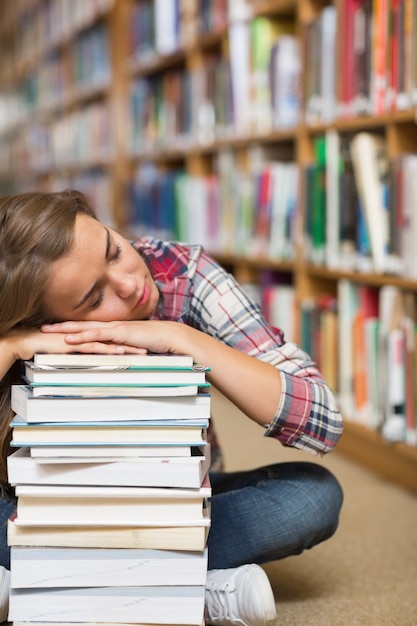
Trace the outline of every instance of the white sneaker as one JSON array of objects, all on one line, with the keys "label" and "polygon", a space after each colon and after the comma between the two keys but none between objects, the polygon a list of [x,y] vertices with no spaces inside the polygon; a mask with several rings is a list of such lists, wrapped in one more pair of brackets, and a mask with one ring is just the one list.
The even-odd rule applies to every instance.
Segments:
[{"label": "white sneaker", "polygon": [[209,570],[207,578],[205,600],[206,598],[206,618],[208,624],[223,626],[263,626],[276,619],[276,608],[275,601],[268,577],[262,568],[254,563],[233,569],[225,569]]},{"label": "white sneaker", "polygon": [[10,579],[10,571],[0,565],[0,622],[4,622],[8,620],[9,601]]}]

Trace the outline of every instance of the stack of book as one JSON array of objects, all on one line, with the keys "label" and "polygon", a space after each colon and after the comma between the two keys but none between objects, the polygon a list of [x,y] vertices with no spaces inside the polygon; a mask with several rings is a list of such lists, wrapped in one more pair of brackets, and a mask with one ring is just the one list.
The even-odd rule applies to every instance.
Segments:
[{"label": "stack of book", "polygon": [[11,548],[11,584],[9,620],[15,623],[91,623],[130,623],[200,625],[204,622],[204,595],[207,572],[207,537],[210,525],[210,448],[206,437],[210,414],[210,396],[205,367],[196,366],[188,355],[38,355],[25,364],[24,384],[12,386],[12,445],[18,449],[8,457],[8,479],[16,490],[17,512],[8,523],[8,541]]}]

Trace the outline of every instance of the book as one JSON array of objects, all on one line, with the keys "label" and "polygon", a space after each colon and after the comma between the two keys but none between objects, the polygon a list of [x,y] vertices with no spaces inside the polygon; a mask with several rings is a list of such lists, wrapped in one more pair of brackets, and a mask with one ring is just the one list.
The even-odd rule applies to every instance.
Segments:
[{"label": "book", "polygon": [[409,292],[404,295],[404,316],[402,322],[405,338],[405,392],[406,400],[405,405],[406,427],[406,442],[411,445],[417,446],[417,389],[415,383],[417,379],[417,358],[416,349],[417,333],[416,308],[415,295]]},{"label": "book", "polygon": [[70,353],[66,354],[56,353],[35,353],[33,359],[34,365],[38,367],[44,366],[65,367],[88,367],[103,366],[107,365],[111,367],[123,366],[146,367],[192,367],[194,363],[191,355],[180,355],[168,353],[160,354],[153,353],[139,354],[119,354],[115,355],[105,354],[96,354]]},{"label": "book", "polygon": [[346,270],[352,271],[356,266],[357,262],[357,254],[356,247],[358,223],[357,216],[358,199],[357,196],[357,188],[355,180],[349,145],[349,138],[343,136],[339,136],[340,159],[339,164],[339,201],[337,202],[339,209],[339,218],[335,220],[338,221],[340,226],[339,235],[339,269]]},{"label": "book", "polygon": [[17,509],[16,524],[40,526],[44,525],[115,526],[127,526],[131,525],[142,526],[177,526],[190,521],[202,521],[203,511],[211,494],[210,479],[207,474],[201,487],[197,489],[130,487],[88,486],[16,485]]},{"label": "book", "polygon": [[136,548],[199,551],[203,550],[207,540],[210,524],[209,508],[203,510],[203,515],[201,519],[192,521],[176,526],[139,526],[135,525],[119,526],[101,526],[65,525],[53,526],[49,525],[25,526],[16,524],[16,515],[12,516],[7,523],[7,540],[9,546],[57,547],[114,548]]},{"label": "book", "polygon": [[315,157],[314,168],[312,178],[312,220],[311,224],[312,230],[312,259],[313,263],[320,265],[324,263],[326,250],[326,163],[327,158],[326,153],[326,141],[324,136],[319,136],[314,139],[314,149]]},{"label": "book", "polygon": [[336,39],[337,33],[336,29],[337,11],[335,6],[325,6],[318,17],[319,41],[319,63],[318,86],[320,106],[320,121],[327,123],[331,122],[335,118],[336,108],[335,86],[336,82],[336,68],[335,57]]},{"label": "book", "polygon": [[371,91],[372,113],[377,115],[385,112],[386,108],[387,76],[387,54],[388,44],[387,40],[388,26],[389,4],[388,0],[373,0],[372,11],[372,42]]},{"label": "book", "polygon": [[268,132],[272,126],[272,112],[269,73],[269,69],[272,50],[275,42],[283,35],[293,35],[295,28],[293,20],[286,18],[275,19],[270,16],[257,15],[251,20],[249,28],[250,48],[250,77],[249,82],[250,86],[251,122],[251,127],[254,132]]},{"label": "book", "polygon": [[67,398],[61,396],[53,397],[35,397],[29,385],[12,385],[11,392],[11,408],[21,419],[31,423],[37,422],[86,421],[114,421],[119,416],[126,420],[185,419],[210,418],[210,394],[202,393],[192,396],[166,397],[133,397],[120,398],[116,397],[90,398],[71,397]]},{"label": "book", "polygon": [[191,368],[184,367],[178,368],[157,367],[151,368],[141,368],[126,366],[111,368],[107,366],[101,366],[85,368],[54,368],[47,366],[35,367],[33,363],[26,361],[24,365],[24,377],[31,383],[57,383],[62,385],[105,384],[135,384],[160,385],[169,384],[173,385],[192,384],[197,385],[205,382],[205,373],[206,369],[195,366]]},{"label": "book", "polygon": [[370,114],[372,110],[370,98],[371,81],[372,45],[373,0],[349,0],[346,10],[348,23],[346,30],[347,37],[343,44],[346,49],[345,53],[349,58],[345,60],[344,67],[352,72],[351,78],[343,76],[343,81],[347,83],[347,114],[352,115],[359,115]]},{"label": "book", "polygon": [[11,589],[9,603],[9,620],[34,622],[43,621],[58,621],[62,618],[67,621],[76,622],[118,622],[135,623],[146,622],[152,624],[177,624],[200,625],[204,616],[205,593],[205,585],[186,585],[188,586],[116,587],[103,587],[51,589]]},{"label": "book", "polygon": [[154,27],[155,49],[158,54],[167,55],[174,53],[178,48],[180,44],[180,27],[179,4],[174,0],[155,0],[154,5]]},{"label": "book", "polygon": [[[61,621],[57,622],[49,621],[48,622],[36,621],[36,626],[82,626],[102,626],[102,623],[89,621],[77,622],[69,622]],[[126,626],[126,623],[116,622],[106,622],[106,626]],[[30,626],[30,623],[26,622],[14,621],[12,626]],[[142,623],[144,622],[138,623],[136,621],[135,626],[151,626],[148,622],[148,624]],[[199,626],[206,626],[206,622],[204,618]],[[177,624],[176,622],[175,626],[190,626],[185,624]]]},{"label": "book", "polygon": [[340,247],[341,227],[340,220],[341,214],[339,205],[341,200],[340,193],[340,138],[339,133],[332,129],[327,131],[325,136],[326,146],[325,174],[326,194],[326,207],[325,211],[326,215],[325,236],[325,260],[328,268],[334,269],[339,267],[340,259]]},{"label": "book", "polygon": [[353,383],[354,379],[353,362],[353,321],[359,306],[359,302],[357,286],[346,278],[342,278],[337,284],[338,315],[339,371],[339,400],[342,411],[348,415],[353,417],[355,411],[354,396],[354,387]]},{"label": "book", "polygon": [[205,431],[209,425],[209,420],[161,420],[149,421],[85,422],[79,423],[75,422],[43,423],[30,424],[23,422],[16,416],[9,425],[13,428],[12,446],[32,446],[38,444],[44,445],[50,443],[64,446],[74,444],[79,445],[97,443],[122,444],[127,446],[139,443],[153,443],[157,445],[171,442],[187,444],[205,441]]},{"label": "book", "polygon": [[231,79],[234,129],[237,134],[243,134],[249,132],[251,124],[251,110],[250,93],[251,85],[250,48],[250,31],[249,22],[231,22],[229,29],[229,38]]},{"label": "book", "polygon": [[268,242],[271,226],[271,213],[273,194],[273,169],[271,164],[265,164],[256,175],[255,211],[253,225],[253,252],[255,256],[266,256],[268,249]]},{"label": "book", "polygon": [[276,162],[272,164],[273,174],[273,189],[270,222],[270,227],[268,249],[267,253],[269,258],[273,259],[286,260],[293,259],[295,251],[295,223],[296,209],[298,201],[298,190],[299,168],[294,162]]},{"label": "book", "polygon": [[353,356],[353,378],[355,405],[357,420],[365,424],[375,426],[375,417],[372,402],[373,393],[371,393],[372,384],[370,384],[371,374],[371,360],[369,350],[374,343],[366,332],[366,323],[369,326],[371,320],[376,323],[379,317],[379,292],[377,288],[366,285],[356,285],[358,303],[358,307],[353,317],[352,324]]},{"label": "book", "polygon": [[85,384],[81,385],[64,385],[52,383],[46,384],[37,384],[34,383],[30,385],[33,397],[55,397],[59,396],[66,397],[91,397],[95,398],[100,397],[112,397],[116,398],[125,397],[180,397],[197,395],[199,389],[210,388],[210,383],[192,385],[188,384],[180,385],[169,384],[165,385],[139,385],[129,384],[109,385],[105,383],[98,385]]},{"label": "book", "polygon": [[181,457],[135,457],[127,459],[119,459],[107,460],[82,458],[73,460],[61,459],[59,463],[51,459],[42,461],[31,456],[28,448],[21,448],[7,457],[8,482],[13,485],[21,484],[60,485],[98,485],[159,487],[199,488],[209,468],[210,462],[210,445],[203,448],[196,448],[193,456]]},{"label": "book", "polygon": [[269,65],[270,95],[271,101],[273,127],[278,128],[291,128],[295,126],[299,120],[301,109],[301,53],[298,39],[293,35],[281,35],[275,42],[272,47]]},{"label": "book", "polygon": [[387,208],[384,204],[384,198],[383,187],[387,176],[388,165],[384,138],[363,131],[354,136],[350,145],[351,155],[358,193],[363,210],[370,242],[374,271],[382,274],[386,269],[386,258],[388,246],[388,227]]},{"label": "book", "polygon": [[12,547],[10,553],[11,589],[28,588],[102,587],[143,586],[157,586],[206,585],[208,552],[207,547],[203,552],[172,550],[159,550],[135,548],[111,548],[31,547]]},{"label": "book", "polygon": [[171,443],[158,445],[156,444],[139,444],[126,446],[122,444],[102,444],[57,446],[51,445],[42,446],[42,445],[29,447],[31,456],[39,460],[49,460],[53,462],[58,462],[63,459],[67,462],[76,462],[81,458],[87,458],[92,462],[99,460],[103,461],[110,460],[117,458],[142,457],[164,457],[168,455],[170,458],[175,457],[184,457],[191,456],[194,447],[205,445],[206,441],[199,443],[194,443],[184,446],[180,444]]}]

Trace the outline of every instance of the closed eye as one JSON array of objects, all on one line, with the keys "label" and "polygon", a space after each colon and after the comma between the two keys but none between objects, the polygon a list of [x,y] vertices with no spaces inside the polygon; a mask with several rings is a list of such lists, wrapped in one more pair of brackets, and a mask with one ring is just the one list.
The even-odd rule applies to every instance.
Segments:
[{"label": "closed eye", "polygon": [[[91,305],[91,310],[95,310],[96,309],[102,304],[104,297],[104,291],[105,290],[101,289],[96,299]],[[122,251],[122,247],[120,244],[116,244],[115,247],[115,251],[112,255],[109,262],[111,263],[115,262],[120,258]]]},{"label": "closed eye", "polygon": [[95,301],[90,305],[91,310],[95,310],[96,309],[102,304],[104,296],[104,292],[105,291],[101,290],[98,295]]},{"label": "closed eye", "polygon": [[110,261],[112,262],[116,261],[120,258],[122,250],[122,246],[120,244],[116,244],[116,247],[115,252],[111,258]]}]

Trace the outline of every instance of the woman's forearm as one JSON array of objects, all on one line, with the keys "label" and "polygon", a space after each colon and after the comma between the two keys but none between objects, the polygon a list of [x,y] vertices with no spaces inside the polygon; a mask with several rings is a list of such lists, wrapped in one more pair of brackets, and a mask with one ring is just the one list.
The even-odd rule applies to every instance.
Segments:
[{"label": "woman's forearm", "polygon": [[207,366],[210,370],[206,378],[249,417],[260,424],[267,424],[273,419],[279,403],[281,392],[281,381],[279,373],[275,367],[238,351],[207,334],[188,325],[170,321],[149,321],[97,323],[91,322],[66,322],[42,327],[45,334],[61,332],[66,334],[66,341],[75,348],[84,342],[106,342],[120,346],[142,348],[152,352],[166,352],[191,354],[195,363]]},{"label": "woman's forearm", "polygon": [[263,425],[272,424],[272,431],[267,434],[281,439],[284,445],[301,445],[314,449],[327,450],[332,444],[327,443],[327,434],[341,433],[341,420],[340,413],[333,395],[315,366],[295,344],[284,344],[257,357],[246,354],[191,326],[173,321],[148,320],[129,322],[68,322],[43,327],[45,334],[65,333],[65,340],[78,349],[84,344],[94,347],[99,345],[143,348],[152,352],[188,353],[193,357],[194,362],[208,367],[207,379],[252,420]]},{"label": "woman's forearm", "polygon": [[192,354],[195,362],[208,366],[210,370],[207,374],[208,381],[212,384],[249,417],[256,422],[262,425],[268,424],[273,418],[277,410],[281,395],[281,378],[277,369],[273,366],[228,346],[206,334],[184,325],[178,330],[185,335],[182,344],[184,351]]},{"label": "woman's forearm", "polygon": [[13,344],[8,337],[0,337],[0,380],[4,379],[3,378],[12,366],[16,360],[15,351],[14,353]]}]

